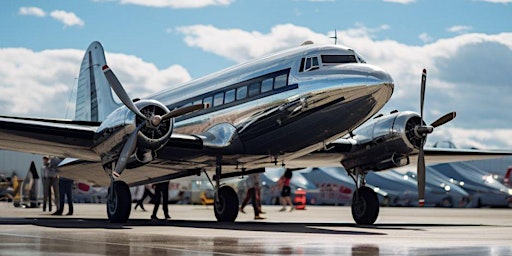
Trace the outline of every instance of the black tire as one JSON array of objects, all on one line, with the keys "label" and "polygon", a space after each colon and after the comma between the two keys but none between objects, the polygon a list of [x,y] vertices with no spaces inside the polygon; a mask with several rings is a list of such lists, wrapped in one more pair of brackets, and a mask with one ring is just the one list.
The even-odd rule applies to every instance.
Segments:
[{"label": "black tire", "polygon": [[442,207],[450,208],[454,207],[453,201],[452,197],[448,196],[444,198],[443,199],[440,205]]},{"label": "black tire", "polygon": [[379,212],[379,203],[377,195],[374,190],[368,187],[364,186],[355,191],[353,195],[351,209],[353,218],[357,224],[364,225],[372,225],[376,220],[378,216]]},{"label": "black tire", "polygon": [[[131,194],[128,186],[125,182],[121,181],[115,181],[109,189],[108,193],[107,204],[107,213],[110,223],[126,223],[129,217],[131,210]],[[113,193],[112,195],[109,193]]]},{"label": "black tire", "polygon": [[224,186],[218,189],[218,196],[219,200],[214,202],[214,210],[216,219],[220,222],[234,222],[238,215],[239,200],[237,195],[233,188],[229,186]]}]

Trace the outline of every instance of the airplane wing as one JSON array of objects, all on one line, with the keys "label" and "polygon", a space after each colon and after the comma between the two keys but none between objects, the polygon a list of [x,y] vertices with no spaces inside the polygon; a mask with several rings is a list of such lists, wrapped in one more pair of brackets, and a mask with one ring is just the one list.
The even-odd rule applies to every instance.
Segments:
[{"label": "airplane wing", "polygon": [[[425,153],[425,159],[427,164],[442,163],[454,162],[474,160],[478,160],[498,158],[503,157],[512,156],[512,151],[498,150],[486,150],[464,149],[453,149],[433,148],[427,147],[424,149]],[[410,159],[412,163],[417,163],[417,154],[414,155],[412,155]]]},{"label": "airplane wing", "polygon": [[91,151],[95,131],[100,124],[96,122],[76,121],[41,119],[0,116],[0,148],[10,150],[45,155],[52,155],[62,157],[71,157],[94,161],[99,161],[99,157]]},{"label": "airplane wing", "polygon": [[[359,167],[368,170],[373,170],[377,171],[395,168],[408,164],[417,164],[418,150],[412,150],[407,154],[403,154],[403,150],[395,150],[390,145],[380,148],[376,145],[372,148],[356,144],[352,141],[341,139],[327,145],[323,150],[316,151],[296,159],[286,166],[293,168],[302,168],[310,166],[339,166],[341,165],[347,169]],[[512,150],[487,150],[440,148],[424,147],[424,155],[426,164],[444,163],[474,160],[481,160],[512,156]],[[407,158],[399,158],[402,156]]]},{"label": "airplane wing", "polygon": [[[78,121],[0,116],[0,148],[3,149],[43,155],[50,155],[71,159],[62,163],[61,175],[72,179],[90,181],[100,185],[109,185],[110,180],[103,170],[101,159],[93,150],[95,133],[99,126],[100,122]],[[173,163],[167,158],[157,159],[148,165],[139,167],[136,171],[127,171],[122,178],[129,184],[138,181],[157,178],[176,172],[186,170],[187,166],[176,168],[178,163]],[[203,140],[212,145],[218,143],[218,138],[213,134],[198,136],[173,133],[166,145],[162,150],[172,152],[173,156],[182,156],[203,148]],[[181,175],[186,174],[184,171]]]}]

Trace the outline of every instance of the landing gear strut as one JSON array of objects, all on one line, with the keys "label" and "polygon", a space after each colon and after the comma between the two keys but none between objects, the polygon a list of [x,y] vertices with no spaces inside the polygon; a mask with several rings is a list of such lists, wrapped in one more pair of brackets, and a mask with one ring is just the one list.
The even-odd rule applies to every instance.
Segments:
[{"label": "landing gear strut", "polygon": [[131,210],[131,194],[128,186],[125,182],[121,181],[114,181],[110,187],[108,191],[107,206],[107,214],[110,222],[115,223],[126,223],[129,217]]},{"label": "landing gear strut", "polygon": [[352,200],[351,210],[354,221],[358,224],[363,225],[372,225],[376,220],[378,216],[379,212],[379,203],[377,195],[374,190],[366,186],[365,185],[365,174],[358,171],[356,174],[350,173],[350,175],[354,180],[356,184],[357,190],[354,192]]},{"label": "landing gear strut", "polygon": [[238,215],[239,200],[237,195],[233,188],[229,186],[224,186],[220,187],[220,179],[222,172],[221,156],[217,156],[216,162],[215,187],[214,211],[216,219],[220,222],[234,222]]}]

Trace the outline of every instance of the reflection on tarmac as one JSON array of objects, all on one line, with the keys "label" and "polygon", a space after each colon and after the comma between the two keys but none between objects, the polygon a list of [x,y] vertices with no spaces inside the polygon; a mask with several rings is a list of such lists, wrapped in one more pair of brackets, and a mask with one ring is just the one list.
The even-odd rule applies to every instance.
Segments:
[{"label": "reflection on tarmac", "polygon": [[258,222],[250,220],[250,215],[241,215],[236,223],[219,223],[210,218],[210,212],[196,206],[172,206],[173,221],[151,221],[146,217],[147,213],[134,212],[134,219],[123,225],[110,223],[99,216],[98,211],[104,210],[104,206],[78,205],[82,213],[72,218],[62,216],[54,217],[39,211],[21,212],[14,208],[6,209],[0,205],[0,255],[219,255],[398,255],[433,255],[446,254],[469,255],[512,255],[512,223],[509,217],[511,212],[507,209],[490,209],[384,208],[383,216],[391,216],[386,220],[380,220],[376,226],[359,226],[351,223],[347,215],[339,214],[350,209],[346,207],[311,207],[306,211],[287,213],[279,213],[278,208],[266,207],[268,222]]}]

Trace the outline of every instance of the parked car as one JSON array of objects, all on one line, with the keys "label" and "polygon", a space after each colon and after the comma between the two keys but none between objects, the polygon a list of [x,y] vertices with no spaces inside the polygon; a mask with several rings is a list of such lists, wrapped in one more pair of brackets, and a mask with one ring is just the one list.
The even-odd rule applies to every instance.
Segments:
[{"label": "parked car", "polygon": [[336,172],[346,172],[341,168],[336,168],[332,169],[328,168],[314,168],[303,171],[304,177],[316,186],[319,191],[318,196],[315,201],[315,204],[324,205],[350,205],[355,186],[354,181],[346,174],[337,175]]},{"label": "parked car", "polygon": [[471,197],[471,207],[481,207],[485,206],[498,207],[512,207],[512,190],[495,179],[494,175],[481,170],[469,164],[461,162],[454,163],[446,163],[434,165],[431,167],[449,178],[452,183],[457,184],[469,193]]},{"label": "parked car", "polygon": [[[449,178],[441,174],[434,169],[430,167],[426,167],[426,185],[432,188],[431,193],[433,194],[428,194],[426,200],[431,201],[437,205],[435,206],[446,207],[465,207],[469,204],[470,200],[470,196],[468,192],[467,192],[457,184],[451,183]],[[404,174],[414,180],[418,179],[417,178],[416,172],[409,171]]]},{"label": "parked car", "polygon": [[[367,184],[374,186],[376,188],[384,190],[395,195],[394,199],[388,204],[391,206],[418,206],[418,197],[417,186],[416,182],[411,179],[407,176],[404,177],[404,174],[391,170],[387,171],[377,172],[369,172],[366,176]],[[426,190],[426,200],[431,189],[427,185]],[[425,205],[433,205],[428,203],[431,201],[425,201]]]}]

